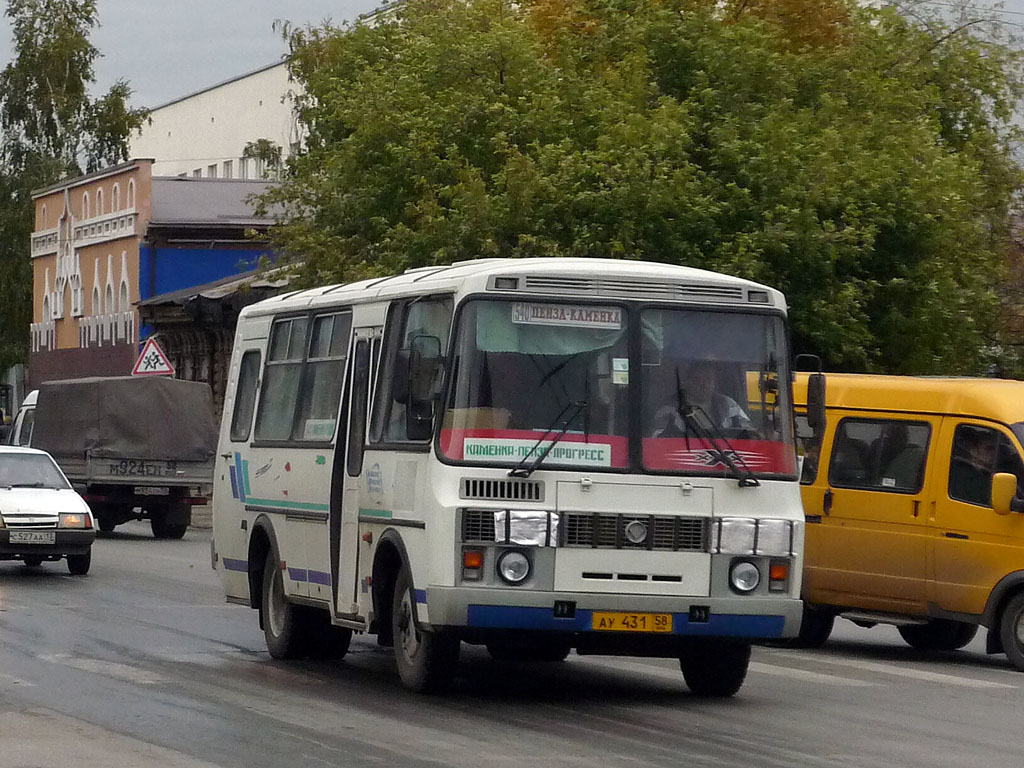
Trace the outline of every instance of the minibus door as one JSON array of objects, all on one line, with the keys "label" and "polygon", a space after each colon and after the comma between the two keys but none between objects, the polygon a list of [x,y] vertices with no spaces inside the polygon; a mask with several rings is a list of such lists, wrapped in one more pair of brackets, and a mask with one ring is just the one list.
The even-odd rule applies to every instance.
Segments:
[{"label": "minibus door", "polygon": [[808,593],[826,603],[843,604],[868,610],[920,613],[926,610],[927,532],[924,495],[927,450],[933,426],[925,420],[888,419],[866,414],[862,417],[843,417],[836,426],[828,465],[827,486],[819,509],[806,508],[807,515],[820,514],[820,530],[808,531]]},{"label": "minibus door", "polygon": [[336,615],[354,618],[359,612],[357,587],[360,493],[363,456],[365,448],[371,376],[373,340],[380,336],[380,328],[357,328],[353,335],[353,348],[349,360],[332,475],[329,528],[334,610]]}]

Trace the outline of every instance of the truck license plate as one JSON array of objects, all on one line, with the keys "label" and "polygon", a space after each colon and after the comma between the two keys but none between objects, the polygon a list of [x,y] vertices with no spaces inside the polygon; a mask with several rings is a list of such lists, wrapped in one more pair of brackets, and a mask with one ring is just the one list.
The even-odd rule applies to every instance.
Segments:
[{"label": "truck license plate", "polygon": [[134,487],[134,495],[165,496],[170,494],[170,489],[166,487]]},{"label": "truck license plate", "polygon": [[665,633],[672,633],[672,614],[654,613],[593,612],[592,617],[592,629],[598,631]]},{"label": "truck license plate", "polygon": [[16,531],[12,530],[9,534],[9,543],[14,544],[34,544],[51,545],[55,543],[55,531]]}]

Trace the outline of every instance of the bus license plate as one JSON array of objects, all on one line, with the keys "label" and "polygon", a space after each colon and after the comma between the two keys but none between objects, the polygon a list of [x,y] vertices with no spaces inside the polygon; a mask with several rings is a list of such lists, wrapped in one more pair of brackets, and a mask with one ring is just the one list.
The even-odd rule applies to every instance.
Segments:
[{"label": "bus license plate", "polygon": [[12,530],[9,534],[9,543],[14,544],[34,544],[51,545],[55,543],[55,531],[16,531]]},{"label": "bus license plate", "polygon": [[665,633],[672,633],[672,614],[654,613],[593,612],[592,617],[592,629],[598,631]]}]

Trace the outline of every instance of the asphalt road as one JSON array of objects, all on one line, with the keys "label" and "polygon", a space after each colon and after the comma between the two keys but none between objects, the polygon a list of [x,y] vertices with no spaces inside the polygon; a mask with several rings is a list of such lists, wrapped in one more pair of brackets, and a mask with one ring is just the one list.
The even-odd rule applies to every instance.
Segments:
[{"label": "asphalt road", "polygon": [[408,694],[399,684],[390,653],[358,636],[344,662],[279,663],[269,660],[254,611],[225,603],[209,561],[209,531],[191,530],[184,541],[156,541],[144,524],[129,524],[96,542],[90,576],[70,577],[63,563],[30,570],[18,563],[0,563],[0,768],[36,766],[280,767],[285,766],[464,766],[471,768],[542,766],[715,766],[915,767],[1024,766],[1024,675],[1013,670],[1003,656],[986,657],[980,635],[965,652],[927,656],[907,648],[891,628],[864,630],[840,621],[832,642],[818,652],[757,648],[746,685],[735,699],[708,702],[689,695],[674,662],[572,656],[560,665],[495,664],[483,651],[465,646],[456,687],[442,699]]}]

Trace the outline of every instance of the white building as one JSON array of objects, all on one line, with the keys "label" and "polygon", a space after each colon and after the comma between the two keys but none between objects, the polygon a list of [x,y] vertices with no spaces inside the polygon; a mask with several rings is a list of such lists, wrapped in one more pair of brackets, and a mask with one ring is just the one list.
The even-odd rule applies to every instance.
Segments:
[{"label": "white building", "polygon": [[280,148],[282,161],[297,150],[302,140],[301,128],[293,113],[292,94],[298,91],[299,85],[289,81],[287,64],[279,62],[182,97],[152,109],[151,120],[131,142],[129,157],[154,158],[153,176],[186,176],[207,178],[264,179],[266,168],[262,160],[242,157],[247,144],[264,138]]}]

